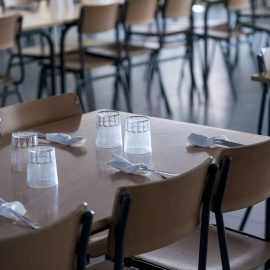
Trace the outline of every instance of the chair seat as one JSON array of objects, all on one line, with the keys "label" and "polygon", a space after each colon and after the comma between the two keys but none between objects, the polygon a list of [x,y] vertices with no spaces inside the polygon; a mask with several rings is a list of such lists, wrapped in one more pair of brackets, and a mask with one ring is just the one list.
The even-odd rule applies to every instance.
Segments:
[{"label": "chair seat", "polygon": [[87,253],[90,257],[91,258],[96,258],[106,254],[107,245],[108,239],[108,229],[97,234],[90,236],[90,239],[88,244]]},{"label": "chair seat", "polygon": [[13,81],[14,80],[10,77],[5,75],[1,75],[0,73],[0,87],[6,86],[12,83]]},{"label": "chair seat", "polygon": [[[148,54],[152,52],[151,50],[154,49],[158,49],[160,45],[155,42],[150,42],[146,39],[142,39],[144,40],[134,40],[136,41],[130,43],[129,46],[129,54],[130,58],[143,55]],[[118,54],[117,48],[117,44],[111,44],[107,46],[95,47],[87,49],[87,52],[92,54],[95,55],[101,55],[110,58],[116,58]],[[122,44],[121,53],[122,58],[127,58],[126,48],[124,44],[123,46]]]},{"label": "chair seat", "polygon": [[[98,261],[94,263],[90,264],[85,267],[86,270],[113,270],[114,268],[114,263],[110,261],[104,260],[100,261]],[[123,265],[123,270],[127,269],[127,270],[131,268],[124,267]]]},{"label": "chair seat", "polygon": [[[85,70],[88,70],[114,64],[114,61],[110,59],[98,57],[88,55],[84,57],[85,65]],[[78,52],[74,52],[72,53],[66,54],[65,59],[65,66],[67,70],[76,71],[80,71],[81,67],[79,58],[79,54]],[[41,61],[41,65],[50,65],[50,60],[46,59]],[[60,57],[56,57],[56,67],[60,69]]]},{"label": "chair seat", "polygon": [[[38,45],[40,46],[35,46],[27,47],[22,50],[22,53],[24,57],[50,57],[50,50],[48,45],[43,45],[45,46]],[[83,43],[83,45],[86,49],[86,47],[101,46],[111,43],[112,42],[107,40],[91,39],[85,39]],[[67,43],[65,46],[65,52],[68,53],[73,52],[78,50],[78,45],[75,43]],[[55,50],[55,55],[60,55],[60,48],[61,47],[57,46],[53,49]]]},{"label": "chair seat", "polygon": [[[183,239],[164,248],[137,256],[136,259],[146,261],[166,268],[175,270],[180,269],[190,270],[193,269],[198,269],[199,246],[198,246],[200,235],[200,226],[194,232]],[[262,262],[266,262],[270,255],[270,244],[264,241],[252,237],[248,237],[232,231],[226,230],[227,240],[231,270],[241,270],[246,269],[246,265],[250,265],[249,269],[255,269],[260,266]],[[209,226],[208,249],[207,268],[208,270],[215,269],[221,269],[221,261],[216,226]],[[184,249],[185,253],[182,253]]]},{"label": "chair seat", "polygon": [[[216,39],[221,39],[226,40],[230,38],[238,38],[241,36],[246,35],[246,33],[241,30],[236,30],[234,29],[229,32],[227,24],[220,24],[222,25],[217,25],[212,27],[208,27],[207,34],[208,37]],[[204,36],[204,28],[196,28],[194,31],[195,35]]]}]

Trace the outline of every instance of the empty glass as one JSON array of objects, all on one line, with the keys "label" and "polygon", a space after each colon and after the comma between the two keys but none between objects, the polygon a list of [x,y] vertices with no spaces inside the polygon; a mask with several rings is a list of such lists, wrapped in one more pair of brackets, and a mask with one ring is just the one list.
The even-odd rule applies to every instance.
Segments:
[{"label": "empty glass", "polygon": [[149,118],[144,116],[133,116],[127,118],[125,124],[125,129],[124,148],[124,152],[128,153],[129,154],[144,154],[151,153],[152,151],[151,143],[150,124]]},{"label": "empty glass", "polygon": [[52,187],[58,184],[58,179],[57,168],[56,163],[55,148],[51,146],[34,146],[36,147],[29,148],[28,151],[27,175],[27,186],[35,188],[45,188]]},{"label": "empty glass", "polygon": [[118,111],[108,110],[106,111],[101,111],[97,113],[96,120],[96,146],[102,148],[111,148],[118,147],[122,146],[122,142],[121,123],[120,114]]},{"label": "empty glass", "polygon": [[20,131],[16,132],[12,132],[12,141],[11,160],[11,164],[12,170],[17,171],[26,171],[27,167],[27,154],[28,148],[35,146],[38,144],[38,140],[37,135],[35,132],[25,131]]}]

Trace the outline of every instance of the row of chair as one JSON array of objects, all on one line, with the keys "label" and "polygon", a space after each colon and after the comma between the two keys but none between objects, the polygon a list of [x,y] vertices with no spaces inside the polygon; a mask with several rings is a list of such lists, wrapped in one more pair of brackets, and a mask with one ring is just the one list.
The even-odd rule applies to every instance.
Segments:
[{"label": "row of chair", "polygon": [[[122,187],[116,192],[109,233],[101,242],[106,243],[99,255],[104,254],[112,260],[103,260],[87,265],[85,269],[127,269],[132,266],[143,269],[255,269],[266,262],[270,257],[270,244],[261,239],[224,228],[223,214],[253,205],[268,198],[270,194],[270,187],[269,182],[270,172],[267,168],[270,161],[270,140],[257,144],[243,147],[222,149],[212,165],[212,158],[208,158],[195,168],[177,177],[152,183]],[[0,269],[14,269],[19,266],[28,269],[73,269],[74,259],[77,263],[77,269],[84,269],[86,260],[86,248],[90,252],[93,248],[91,244],[87,246],[93,212],[86,211],[85,205],[79,207],[76,211],[59,221],[40,230],[15,237],[0,239]],[[0,113],[1,122],[0,127],[1,135],[9,134],[17,129],[34,127],[38,124],[42,124],[82,114],[78,99],[73,93],[62,95],[1,108]],[[215,214],[217,225],[209,227],[209,219],[210,207]],[[7,121],[11,115],[21,117],[22,121]],[[84,229],[80,231],[81,238],[76,238],[82,223]],[[48,116],[48,108],[54,111]],[[34,117],[31,124],[30,114]],[[33,112],[39,114],[38,119]],[[30,253],[32,259],[28,259]]]}]

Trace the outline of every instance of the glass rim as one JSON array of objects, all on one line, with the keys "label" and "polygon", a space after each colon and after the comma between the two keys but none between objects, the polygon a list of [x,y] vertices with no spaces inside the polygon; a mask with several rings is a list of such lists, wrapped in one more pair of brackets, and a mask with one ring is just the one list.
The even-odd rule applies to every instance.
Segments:
[{"label": "glass rim", "polygon": [[55,147],[50,145],[35,145],[37,146],[33,146],[28,148],[28,152],[32,152],[33,153],[38,151],[39,152],[50,152],[55,151]]},{"label": "glass rim", "polygon": [[37,133],[32,131],[25,131],[24,130],[20,131],[12,132],[12,137],[21,138],[27,138],[35,136],[37,136]]},{"label": "glass rim", "polygon": [[120,115],[120,112],[115,110],[102,110],[98,112],[97,111],[97,116],[102,117],[115,116]]},{"label": "glass rim", "polygon": [[[139,122],[139,121],[141,122],[145,122],[150,121],[149,117],[145,116],[135,115],[136,116],[131,116],[127,117],[126,121],[129,122]],[[132,121],[132,118],[134,118],[134,120]]]}]

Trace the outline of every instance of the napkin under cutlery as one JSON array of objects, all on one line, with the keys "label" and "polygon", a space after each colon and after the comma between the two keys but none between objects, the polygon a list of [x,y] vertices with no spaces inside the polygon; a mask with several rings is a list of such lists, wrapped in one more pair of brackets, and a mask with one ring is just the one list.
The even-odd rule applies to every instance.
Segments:
[{"label": "napkin under cutlery", "polygon": [[26,209],[25,208],[21,203],[17,201],[11,202],[7,202],[0,198],[0,215],[3,216],[13,219],[15,219],[15,216],[12,214],[11,209],[17,212],[22,215],[24,215],[26,213]]},{"label": "napkin under cutlery", "polygon": [[225,135],[216,136],[212,137],[208,137],[203,135],[192,133],[187,137],[187,144],[196,145],[196,146],[205,147],[220,147],[221,145],[224,146],[231,147],[242,146],[242,144],[235,143],[230,141]]},{"label": "napkin under cutlery", "polygon": [[32,130],[32,131],[37,133],[38,137],[43,138],[50,141],[65,145],[73,147],[82,145],[86,143],[87,139],[87,138],[83,136],[79,136],[71,137],[70,135],[63,133],[47,133],[47,134],[39,132],[35,130]]},{"label": "napkin under cutlery", "polygon": [[120,156],[115,154],[113,154],[108,164],[109,165],[126,173],[137,174],[144,174],[148,172],[144,169],[143,169],[142,165],[148,167],[144,164],[134,164],[132,163]]}]

